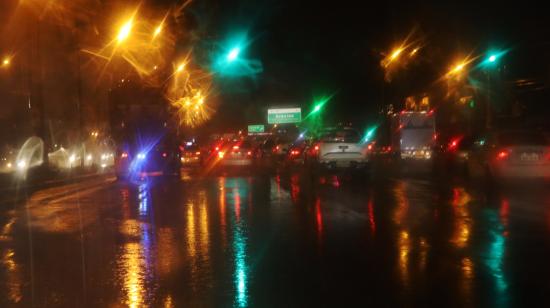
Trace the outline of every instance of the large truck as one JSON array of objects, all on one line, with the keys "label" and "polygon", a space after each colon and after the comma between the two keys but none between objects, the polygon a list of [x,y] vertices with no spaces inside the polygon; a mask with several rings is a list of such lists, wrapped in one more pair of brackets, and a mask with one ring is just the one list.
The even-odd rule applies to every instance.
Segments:
[{"label": "large truck", "polygon": [[170,110],[159,89],[145,87],[128,81],[123,85],[111,90],[109,100],[109,113],[111,134],[117,145],[117,152],[115,156],[115,170],[118,178],[132,178],[150,175],[160,175],[179,174],[181,165],[180,159],[179,140],[177,133],[177,124],[172,119]]},{"label": "large truck", "polygon": [[391,142],[392,152],[402,159],[413,159],[428,160],[432,158],[436,139],[436,126],[434,110],[428,111],[403,111],[390,115]]}]

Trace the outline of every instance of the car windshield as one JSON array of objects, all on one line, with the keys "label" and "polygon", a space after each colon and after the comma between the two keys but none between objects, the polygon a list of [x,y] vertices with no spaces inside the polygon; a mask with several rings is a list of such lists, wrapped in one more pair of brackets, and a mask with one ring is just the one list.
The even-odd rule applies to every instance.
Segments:
[{"label": "car windshield", "polygon": [[546,146],[549,144],[548,140],[543,136],[545,135],[535,132],[506,132],[508,133],[503,133],[499,135],[498,140],[499,138],[499,143],[505,146],[523,145],[540,146]]},{"label": "car windshield", "polygon": [[324,134],[320,139],[324,142],[328,142],[335,143],[339,142],[352,143],[356,143],[360,141],[360,137],[358,133],[356,131],[352,130],[337,130],[335,131],[331,131]]}]

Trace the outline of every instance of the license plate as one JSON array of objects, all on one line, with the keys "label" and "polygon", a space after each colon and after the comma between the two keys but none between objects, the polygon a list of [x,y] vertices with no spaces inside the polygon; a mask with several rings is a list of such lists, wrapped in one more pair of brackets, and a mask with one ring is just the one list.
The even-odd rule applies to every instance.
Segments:
[{"label": "license plate", "polygon": [[535,153],[523,153],[520,157],[522,161],[538,161],[539,159],[539,155]]},{"label": "license plate", "polygon": [[343,151],[349,148],[347,147],[349,146],[339,146],[339,150],[340,149]]}]

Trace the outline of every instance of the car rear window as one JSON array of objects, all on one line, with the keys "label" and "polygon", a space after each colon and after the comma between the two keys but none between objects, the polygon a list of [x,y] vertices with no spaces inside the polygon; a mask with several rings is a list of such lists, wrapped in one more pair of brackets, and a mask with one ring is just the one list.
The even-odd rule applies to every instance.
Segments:
[{"label": "car rear window", "polygon": [[330,142],[335,143],[339,142],[352,143],[358,143],[360,140],[360,135],[356,131],[350,130],[337,130],[339,131],[334,131],[328,132],[323,135],[321,139],[324,142]]},{"label": "car rear window", "polygon": [[505,146],[522,145],[534,145],[541,146],[539,145],[545,146],[549,144],[548,140],[546,139],[544,135],[536,132],[509,132],[507,133],[503,133],[499,135],[499,143]]}]

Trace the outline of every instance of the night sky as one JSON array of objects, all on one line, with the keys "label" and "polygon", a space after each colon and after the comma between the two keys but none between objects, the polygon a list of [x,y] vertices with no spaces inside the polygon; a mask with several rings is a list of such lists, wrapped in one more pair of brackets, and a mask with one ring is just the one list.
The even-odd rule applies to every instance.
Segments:
[{"label": "night sky", "polygon": [[[548,67],[550,25],[539,6],[523,3],[512,6],[490,4],[442,3],[437,4],[413,1],[361,4],[350,2],[259,1],[215,2],[207,3],[198,1],[191,6],[193,13],[208,21],[209,33],[220,38],[235,29],[247,29],[254,39],[249,52],[263,62],[264,72],[252,81],[233,81],[225,90],[245,88],[247,93],[224,95],[222,101],[260,108],[267,106],[296,104],[309,107],[314,97],[336,93],[328,107],[335,120],[359,120],[373,116],[382,97],[383,76],[379,64],[381,52],[386,52],[409,35],[424,46],[419,59],[390,84],[385,85],[385,101],[396,102],[406,93],[416,94],[432,87],[454,60],[469,55],[474,56],[481,55],[489,48],[509,49],[502,63],[507,66],[507,79],[534,78],[548,85]],[[241,110],[235,108],[235,117]]]},{"label": "night sky", "polygon": [[[207,126],[213,129],[241,128],[248,124],[265,122],[267,107],[301,106],[306,114],[316,98],[334,95],[326,107],[326,120],[333,122],[344,121],[368,122],[375,118],[382,102],[399,105],[407,95],[415,95],[441,88],[440,79],[452,63],[466,56],[483,56],[488,49],[494,48],[508,51],[501,61],[505,83],[512,84],[519,79],[533,81],[531,88],[517,90],[519,99],[530,103],[532,113],[548,113],[548,87],[550,79],[550,23],[542,6],[524,2],[513,4],[428,3],[423,1],[358,3],[351,1],[344,2],[252,0],[232,1],[210,0],[195,0],[185,7],[180,21],[175,23],[179,34],[177,53],[183,54],[192,51],[194,61],[209,70],[212,51],[234,33],[247,33],[249,45],[243,53],[245,57],[261,63],[263,69],[259,74],[228,78],[215,75],[214,93],[209,99],[217,104],[217,113]],[[16,2],[0,2],[0,18],[5,21],[1,27],[0,52],[16,52],[16,57],[10,73],[0,73],[0,90],[12,95],[3,102],[19,106],[24,98],[28,66],[33,66],[35,76],[43,69],[42,85],[48,116],[55,119],[74,112],[76,99],[77,47],[100,48],[104,39],[111,34],[112,25],[122,8],[134,8],[139,1],[106,0],[102,1],[67,0],[71,5],[69,15],[77,21],[59,16],[51,16],[41,24],[41,47],[42,69],[32,63],[36,57],[28,42],[33,35],[23,34],[34,28],[28,25],[25,18],[12,18],[18,10]],[[415,60],[394,75],[391,83],[385,82],[380,63],[383,55],[406,39],[422,47]],[[97,88],[98,72],[91,70],[90,57],[83,55],[83,102],[88,114],[94,115],[93,107],[106,100],[107,87]],[[181,0],[147,0],[142,3],[144,12],[154,11],[161,14],[182,4]],[[0,110],[0,118],[10,117],[11,107]],[[101,117],[90,116],[88,122],[92,127]],[[109,79],[103,76],[102,87]],[[81,30],[73,32],[74,24]],[[126,77],[118,73],[117,79]]]}]

